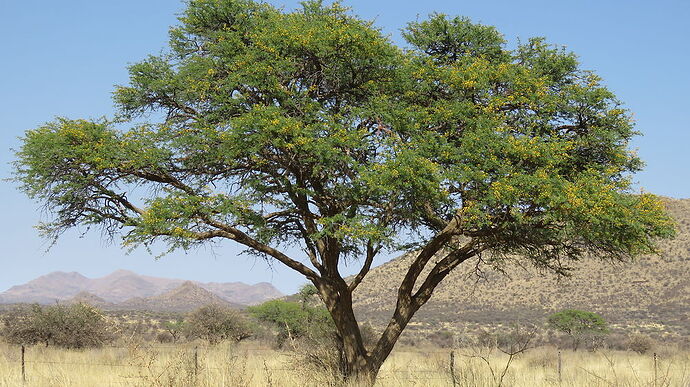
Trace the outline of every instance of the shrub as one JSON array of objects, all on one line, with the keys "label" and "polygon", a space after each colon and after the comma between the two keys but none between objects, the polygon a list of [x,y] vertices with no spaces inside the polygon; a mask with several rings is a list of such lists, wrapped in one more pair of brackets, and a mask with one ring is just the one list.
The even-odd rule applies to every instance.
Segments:
[{"label": "shrub", "polygon": [[[343,375],[345,366],[342,345],[337,339],[335,326],[327,310],[322,307],[313,307],[308,305],[303,298],[301,303],[290,302],[279,300],[271,300],[260,305],[249,308],[249,312],[258,320],[269,323],[278,330],[277,341],[279,347],[283,347],[287,342],[296,354],[296,366],[303,368],[310,372],[315,371],[329,375],[335,381]],[[367,327],[367,336],[373,336]],[[363,335],[363,340],[372,340]]]},{"label": "shrub", "polygon": [[44,307],[36,304],[31,306],[29,310],[23,309],[17,310],[4,318],[3,335],[6,341],[16,344],[30,345],[41,343],[47,346],[53,345],[65,348],[76,348],[97,347],[112,339],[109,325],[100,310],[87,304],[80,303],[69,305],[55,305]]},{"label": "shrub", "polygon": [[445,329],[441,329],[433,332],[427,335],[427,340],[437,347],[442,348],[450,348],[454,346],[454,337],[453,333]]},{"label": "shrub", "polygon": [[160,343],[165,344],[174,342],[173,336],[168,332],[159,332],[156,336],[156,340]]},{"label": "shrub", "polygon": [[327,310],[322,307],[313,307],[309,306],[305,303],[298,304],[298,303],[279,300],[271,300],[257,306],[251,307],[248,310],[251,315],[260,321],[271,323],[279,332],[277,337],[279,346],[282,346],[285,340],[291,337],[295,339],[308,336],[314,338],[330,334],[335,332],[335,327]]},{"label": "shrub", "polygon": [[199,338],[207,341],[213,345],[228,339],[238,342],[252,336],[253,331],[246,319],[238,312],[230,308],[212,304],[200,308],[191,313],[188,317],[184,325],[185,336],[190,339],[194,339]]},{"label": "shrub", "polygon": [[641,334],[634,334],[629,337],[626,344],[627,349],[636,352],[640,354],[644,354],[650,352],[655,345],[655,341],[647,335]]}]

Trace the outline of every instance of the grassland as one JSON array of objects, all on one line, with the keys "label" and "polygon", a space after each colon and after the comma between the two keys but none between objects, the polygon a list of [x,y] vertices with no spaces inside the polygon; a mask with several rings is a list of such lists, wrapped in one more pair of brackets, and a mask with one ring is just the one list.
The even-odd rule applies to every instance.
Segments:
[{"label": "grassland", "polygon": [[[132,343],[79,351],[37,346],[26,348],[26,386],[315,386],[336,385],[336,380],[331,374],[305,366],[302,357],[288,351],[281,351],[258,346],[254,343],[235,345],[223,344],[211,347],[191,343],[176,345],[147,344],[141,345]],[[576,352],[562,351],[562,363],[561,386],[690,386],[690,352],[666,348],[658,357],[655,376],[653,355],[619,351]],[[400,348],[392,354],[381,370],[375,386],[453,386],[453,380],[450,370],[450,350],[407,348]],[[558,351],[552,347],[532,348],[513,359],[502,381],[505,386],[559,386],[558,367]],[[509,357],[501,352],[477,348],[454,349],[454,373],[457,386],[497,386]],[[0,386],[22,386],[20,348],[0,343]]]}]

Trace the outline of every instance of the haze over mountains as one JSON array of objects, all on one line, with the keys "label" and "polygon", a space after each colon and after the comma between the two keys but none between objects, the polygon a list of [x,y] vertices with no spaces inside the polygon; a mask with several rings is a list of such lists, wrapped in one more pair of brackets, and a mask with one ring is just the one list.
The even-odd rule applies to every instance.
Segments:
[{"label": "haze over mountains", "polygon": [[[173,299],[177,299],[179,305],[189,304],[193,300],[206,300],[210,303],[222,303],[240,305],[252,305],[284,295],[270,284],[264,282],[253,285],[248,285],[241,282],[221,283],[205,283],[140,275],[126,270],[118,270],[104,277],[91,279],[75,272],[55,272],[42,276],[22,285],[15,286],[0,294],[0,303],[52,303],[56,301],[80,300],[99,306],[136,306],[138,310],[150,306],[171,304]],[[173,311],[178,306],[172,306]]]}]

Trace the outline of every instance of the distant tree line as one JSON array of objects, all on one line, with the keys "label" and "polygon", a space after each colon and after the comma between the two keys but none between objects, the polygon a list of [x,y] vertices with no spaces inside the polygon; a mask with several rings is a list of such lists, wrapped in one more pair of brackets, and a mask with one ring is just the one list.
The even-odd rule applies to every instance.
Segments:
[{"label": "distant tree line", "polygon": [[[297,293],[296,301],[272,300],[241,311],[214,304],[204,306],[184,315],[147,315],[134,323],[131,315],[122,315],[118,325],[116,316],[107,317],[98,309],[84,303],[43,306],[36,304],[16,308],[0,315],[0,335],[5,342],[18,345],[38,345],[77,349],[101,346],[123,337],[158,341],[164,343],[199,340],[214,345],[224,342],[236,343],[251,338],[289,350],[304,357],[307,364],[340,373],[345,365],[337,330],[329,313],[315,299],[317,295],[312,285],[306,285]],[[611,335],[606,320],[596,313],[572,309],[556,312],[547,317],[542,331],[544,338],[531,338],[537,328],[527,325],[521,326],[523,336],[527,332],[533,345],[554,344],[576,350],[583,348],[594,350],[603,346],[646,353],[657,345],[651,337],[641,333]],[[514,338],[517,329],[509,331],[485,330],[459,335],[447,329],[438,329],[402,342],[407,345],[426,345],[444,348],[470,346],[508,348],[515,343],[524,341],[524,337]],[[373,327],[367,323],[360,327],[365,345],[372,346],[376,335]],[[122,327],[132,325],[128,330]]]}]

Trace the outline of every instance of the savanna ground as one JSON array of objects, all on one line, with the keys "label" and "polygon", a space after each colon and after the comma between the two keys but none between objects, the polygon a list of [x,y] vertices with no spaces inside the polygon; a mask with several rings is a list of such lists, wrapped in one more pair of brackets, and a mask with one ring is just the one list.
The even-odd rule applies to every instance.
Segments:
[{"label": "savanna ground", "polygon": [[[26,386],[316,386],[337,385],[337,380],[331,373],[308,366],[304,354],[267,348],[254,342],[236,344],[224,343],[212,347],[196,343],[172,344],[141,344],[121,342],[97,349],[71,350],[39,346],[26,347],[25,356]],[[514,358],[501,381],[509,356],[499,351],[482,348],[435,349],[401,348],[395,350],[381,370],[375,386],[498,386],[606,386],[690,386],[690,352],[669,346],[658,349],[656,368],[653,354],[639,354],[628,351],[599,350],[595,352],[562,350],[561,355],[562,372],[559,384],[558,365],[558,349],[545,346],[529,349]],[[0,386],[22,386],[20,347],[0,342]],[[450,363],[451,350],[454,354],[453,372]]]}]

